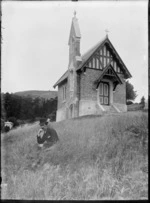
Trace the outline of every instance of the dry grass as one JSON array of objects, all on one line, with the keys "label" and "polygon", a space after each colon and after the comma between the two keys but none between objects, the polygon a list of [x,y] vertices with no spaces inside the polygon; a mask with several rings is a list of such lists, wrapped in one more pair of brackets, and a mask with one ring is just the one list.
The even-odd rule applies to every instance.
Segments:
[{"label": "dry grass", "polygon": [[60,139],[56,145],[49,149],[38,150],[36,143],[36,136],[38,129],[38,124],[28,126],[20,127],[2,136],[2,169],[3,183],[6,183],[2,189],[2,199],[39,199],[64,200],[68,199],[79,200],[95,200],[110,199],[114,200],[121,199],[148,199],[148,167],[147,154],[148,128],[148,117],[146,112],[129,112],[116,115],[94,117],[94,116],[77,119],[72,119],[52,124],[57,131]]}]

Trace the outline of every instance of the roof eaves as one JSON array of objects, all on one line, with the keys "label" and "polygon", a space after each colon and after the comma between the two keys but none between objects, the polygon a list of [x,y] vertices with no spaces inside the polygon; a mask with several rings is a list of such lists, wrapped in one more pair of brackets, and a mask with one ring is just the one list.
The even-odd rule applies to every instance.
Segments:
[{"label": "roof eaves", "polygon": [[100,46],[104,45],[102,44],[106,42],[107,38],[106,36],[104,39],[99,42],[95,45],[82,55],[82,61],[83,61],[79,66],[77,69],[77,70],[81,69],[90,58],[96,50],[100,48]]},{"label": "roof eaves", "polygon": [[66,79],[67,79],[68,75],[68,69],[60,78],[54,85],[53,87],[55,88],[55,87]]},{"label": "roof eaves", "polygon": [[121,79],[115,71],[111,65],[112,60],[111,62],[110,60],[110,62],[104,70],[101,75],[97,81],[94,81],[97,83],[97,87],[99,83],[109,68],[111,68],[118,80],[119,80],[120,84],[122,84],[123,83]]},{"label": "roof eaves", "polygon": [[108,40],[109,42],[113,49],[114,49],[115,53],[121,62],[124,68],[128,74],[128,78],[131,78],[133,76],[131,74],[124,63],[116,50],[109,39]]}]

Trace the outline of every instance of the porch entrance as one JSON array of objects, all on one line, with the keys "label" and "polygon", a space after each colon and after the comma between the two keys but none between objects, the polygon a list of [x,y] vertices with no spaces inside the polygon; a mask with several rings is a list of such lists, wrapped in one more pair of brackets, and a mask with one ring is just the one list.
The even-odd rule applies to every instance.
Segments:
[{"label": "porch entrance", "polygon": [[99,92],[100,104],[105,105],[109,105],[109,83],[105,82],[100,82],[99,87]]}]

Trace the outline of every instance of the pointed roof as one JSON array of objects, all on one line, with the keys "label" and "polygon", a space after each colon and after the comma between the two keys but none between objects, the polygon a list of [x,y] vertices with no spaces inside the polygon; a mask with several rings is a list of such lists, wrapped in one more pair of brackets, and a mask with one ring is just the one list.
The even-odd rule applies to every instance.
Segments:
[{"label": "pointed roof", "polygon": [[91,48],[85,53],[82,55],[82,62],[78,68],[76,69],[79,70],[84,64],[85,66],[85,64],[87,61],[93,54],[98,48],[99,50],[99,46],[100,47],[104,44],[106,39],[108,38],[106,36],[104,39],[100,41],[95,45]]},{"label": "pointed roof", "polygon": [[56,86],[66,79],[67,79],[68,75],[68,69],[62,76],[54,85],[53,87],[55,88]]},{"label": "pointed roof", "polygon": [[[82,60],[82,61],[76,70],[77,71],[81,69],[82,69],[88,60],[90,60],[90,59],[96,51],[102,47],[105,43],[109,44],[110,47],[113,51],[116,57],[119,61],[121,64],[126,75],[126,79],[132,77],[131,73],[129,71],[125,65],[121,58],[113,46],[108,37],[107,35],[103,40],[100,41],[90,49],[84,54],[81,56]],[[68,69],[61,78],[55,83],[54,88],[61,82],[67,78],[68,76]]]},{"label": "pointed roof", "polygon": [[73,35],[77,38],[81,38],[80,27],[79,29],[78,19],[76,18],[76,14],[74,11],[74,17],[72,19],[72,23],[70,32],[68,44],[70,44],[70,40],[72,35],[75,34]]},{"label": "pointed roof", "polygon": [[120,84],[122,84],[123,83],[121,79],[118,75],[114,69],[111,64],[111,62],[110,62],[103,71],[100,76],[98,80],[95,81],[95,82],[97,85],[98,86],[100,82],[107,73],[108,70],[111,69],[114,75],[110,77],[115,77],[117,82]]},{"label": "pointed roof", "polygon": [[104,39],[99,42],[89,50],[82,56],[82,62],[77,69],[77,70],[81,69],[86,63],[88,59],[89,60],[96,51],[102,47],[105,43],[109,44],[110,47],[113,51],[117,59],[118,59],[122,66],[126,74],[126,78],[128,78],[132,77],[132,76],[123,62],[121,58],[113,46],[108,37],[107,35]]}]

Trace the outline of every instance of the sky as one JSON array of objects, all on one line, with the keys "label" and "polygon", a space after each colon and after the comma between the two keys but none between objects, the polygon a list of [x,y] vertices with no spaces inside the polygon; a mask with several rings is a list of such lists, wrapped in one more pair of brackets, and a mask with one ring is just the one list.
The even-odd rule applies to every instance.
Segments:
[{"label": "sky", "polygon": [[58,90],[52,87],[67,69],[69,60],[69,49],[68,42],[73,14],[76,9],[76,16],[78,19],[81,35],[80,48],[81,55],[106,36],[105,30],[108,29],[109,31],[108,35],[110,40],[119,54],[132,76],[132,77],[129,81],[134,87],[138,95],[135,101],[139,102],[142,96],[148,97],[148,0],[142,0],[140,1],[95,1],[90,2],[86,1],[76,2],[60,1],[52,2],[44,1],[30,2],[8,1],[2,2],[2,46],[1,50],[2,60],[2,73],[1,78],[2,92],[7,92],[12,93],[20,91],[33,90]]}]

